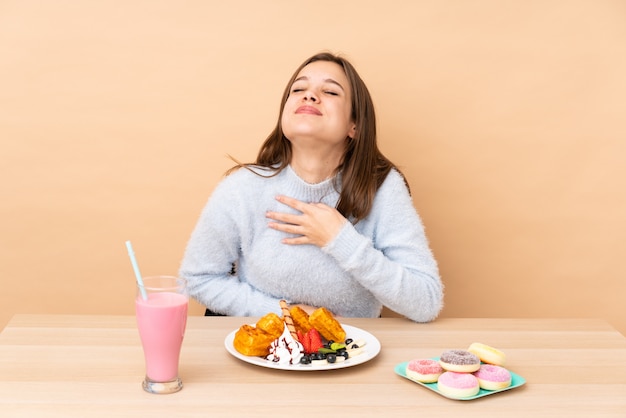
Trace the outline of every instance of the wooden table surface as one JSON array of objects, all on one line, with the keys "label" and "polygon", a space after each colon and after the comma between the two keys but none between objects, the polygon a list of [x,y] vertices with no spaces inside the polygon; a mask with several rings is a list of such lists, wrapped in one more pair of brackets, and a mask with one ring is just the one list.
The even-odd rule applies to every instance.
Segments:
[{"label": "wooden table surface", "polygon": [[[225,337],[244,323],[254,323],[256,318],[220,317],[190,317],[181,354],[180,374],[184,384],[183,391],[169,395],[151,395],[141,389],[144,370],[143,356],[134,316],[50,315],[15,315],[0,335],[0,417],[79,417],[156,416],[179,417],[189,416],[232,417],[278,416],[307,417],[431,417],[435,416],[466,417],[626,417],[626,338],[602,320],[582,319],[441,319],[428,324],[417,324],[402,318],[346,319],[342,321],[372,333],[383,345],[380,354],[370,361],[353,367],[329,371],[299,372],[269,369],[246,363],[230,355],[224,348]],[[475,341],[498,347],[507,354],[507,368],[526,379],[526,385],[510,390],[469,401],[451,400],[395,374],[394,366],[414,358],[438,356],[445,349],[465,348]]]}]

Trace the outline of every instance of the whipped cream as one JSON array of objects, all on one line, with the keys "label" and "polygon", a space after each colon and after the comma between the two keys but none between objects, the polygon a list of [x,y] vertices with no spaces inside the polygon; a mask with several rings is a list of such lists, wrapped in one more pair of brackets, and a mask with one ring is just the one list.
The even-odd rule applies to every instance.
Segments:
[{"label": "whipped cream", "polygon": [[269,354],[265,359],[281,364],[299,364],[300,360],[304,354],[304,350],[303,346],[299,341],[295,340],[289,331],[289,329],[285,325],[283,333],[280,337],[273,341],[270,347]]}]

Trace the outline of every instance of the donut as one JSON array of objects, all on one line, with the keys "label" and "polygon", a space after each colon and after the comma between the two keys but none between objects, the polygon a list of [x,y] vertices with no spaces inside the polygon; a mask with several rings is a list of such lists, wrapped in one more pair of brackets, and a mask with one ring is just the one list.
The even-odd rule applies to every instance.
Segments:
[{"label": "donut", "polygon": [[443,369],[454,372],[465,373],[470,373],[474,372],[480,368],[480,359],[475,355],[466,350],[458,350],[448,350],[443,352],[440,357],[439,362]]},{"label": "donut", "polygon": [[495,348],[489,346],[485,344],[475,342],[469,346],[468,351],[479,357],[482,362],[500,366],[503,366],[505,362],[505,354],[501,351]]},{"label": "donut", "polygon": [[500,366],[487,364],[483,364],[478,371],[474,372],[473,375],[477,378],[480,388],[487,390],[498,390],[506,388],[510,386],[512,381],[510,372],[506,369]]},{"label": "donut", "polygon": [[443,372],[441,365],[436,360],[428,359],[413,359],[407,365],[405,371],[406,376],[413,380],[424,383],[433,383],[437,381],[439,377]]},{"label": "donut", "polygon": [[473,374],[467,373],[461,373],[446,371],[439,378],[437,384],[438,390],[445,396],[451,398],[458,399],[470,397],[478,394],[480,389],[478,379]]}]

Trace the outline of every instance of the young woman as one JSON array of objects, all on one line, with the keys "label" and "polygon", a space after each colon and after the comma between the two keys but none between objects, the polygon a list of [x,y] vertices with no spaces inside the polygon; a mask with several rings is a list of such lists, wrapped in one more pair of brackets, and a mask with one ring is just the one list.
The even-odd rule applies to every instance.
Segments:
[{"label": "young woman", "polygon": [[279,119],[273,131],[263,144],[254,163],[237,165],[216,188],[204,209],[189,241],[179,274],[188,280],[189,294],[215,313],[236,316],[262,316],[269,312],[280,313],[279,299],[300,305],[308,312],[322,305],[340,317],[378,317],[384,306],[415,321],[424,322],[434,320],[443,306],[443,288],[436,264],[424,233],[422,222],[413,205],[405,179],[394,165],[377,149],[374,107],[368,90],[352,65],[345,58],[322,52],[306,60],[296,71],[288,83],[281,102]]}]

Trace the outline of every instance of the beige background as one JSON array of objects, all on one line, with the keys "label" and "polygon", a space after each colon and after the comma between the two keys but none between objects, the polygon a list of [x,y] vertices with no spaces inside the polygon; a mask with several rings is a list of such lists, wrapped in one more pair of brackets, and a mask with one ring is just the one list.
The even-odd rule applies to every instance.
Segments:
[{"label": "beige background", "polygon": [[626,176],[626,3],[620,0],[454,1],[232,1],[124,1],[0,0],[0,282],[0,328],[15,313],[133,313],[134,278],[124,242],[132,240],[143,274],[176,273],[189,235],[208,196],[230,163],[225,154],[250,161],[274,123],[283,86],[300,61],[321,50],[339,51],[352,60],[371,89],[377,106],[381,148],[406,173],[446,284],[445,316],[484,317],[601,317],[626,334],[625,300]]}]

